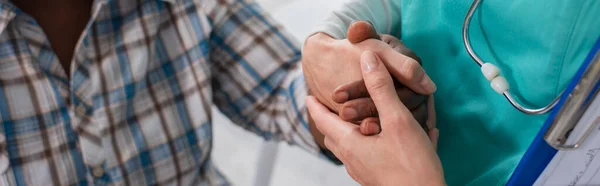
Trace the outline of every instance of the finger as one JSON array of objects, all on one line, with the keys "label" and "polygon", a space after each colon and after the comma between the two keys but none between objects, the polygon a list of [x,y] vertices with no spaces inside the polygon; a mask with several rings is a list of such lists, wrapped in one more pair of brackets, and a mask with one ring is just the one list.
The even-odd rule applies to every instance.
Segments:
[{"label": "finger", "polygon": [[373,117],[363,119],[360,125],[360,130],[361,134],[368,136],[373,135],[379,134],[381,131],[380,123],[379,118]]},{"label": "finger", "polygon": [[[361,66],[363,77],[365,84],[378,111],[381,122],[381,127],[383,131],[386,127],[397,128],[391,123],[395,123],[399,120],[408,120],[412,119],[411,112],[401,103],[399,98],[396,93],[391,76],[381,61],[375,53],[368,51],[364,51],[361,56]],[[395,122],[385,122],[387,119],[391,119]],[[387,118],[392,117],[394,118]]]},{"label": "finger", "polygon": [[421,65],[422,65],[422,61],[420,57],[415,53],[411,50],[402,44],[403,45],[396,45],[392,46],[392,50],[393,49],[398,52],[407,56],[415,60]]},{"label": "finger", "polygon": [[434,150],[438,151],[437,150],[439,135],[439,130],[437,128],[433,128],[429,130],[428,134],[434,149]]},{"label": "finger", "polygon": [[382,41],[386,42],[391,47],[396,51],[409,57],[416,60],[419,64],[422,64],[421,59],[416,53],[404,45],[404,43],[400,40],[393,36],[384,34],[380,36]]},{"label": "finger", "polygon": [[420,94],[429,95],[433,93],[437,88],[431,79],[425,72],[421,66],[416,60],[405,55],[399,53],[394,50],[384,50],[379,54],[383,60],[384,64],[392,75],[399,81],[403,84],[416,92]]},{"label": "finger", "polygon": [[424,127],[429,128],[429,125],[426,123],[428,115],[427,104],[421,104],[416,108],[412,110],[411,111],[412,115],[419,124]]},{"label": "finger", "polygon": [[340,110],[340,118],[345,121],[358,121],[368,117],[377,117],[377,110],[371,98],[358,98],[360,99],[356,99],[345,102],[342,106]]},{"label": "finger", "polygon": [[418,94],[411,90],[407,88],[396,88],[396,92],[398,96],[402,102],[409,110],[413,110],[415,109],[422,104],[425,103],[426,99],[427,96]]},{"label": "finger", "polygon": [[341,104],[349,100],[360,98],[369,97],[368,91],[367,90],[364,84],[364,82],[362,79],[356,81],[345,84],[340,86],[335,89],[332,98],[332,100],[337,103]]},{"label": "finger", "polygon": [[[336,88],[333,93],[332,100],[340,104],[346,104],[347,101],[357,99],[370,97],[363,80],[359,80],[353,82],[342,85]],[[396,89],[398,95],[407,108],[411,110],[415,108],[424,102],[427,96],[419,94],[408,88],[406,88],[396,81],[394,81],[394,86]]]},{"label": "finger", "polygon": [[428,99],[427,106],[427,114],[428,114],[426,123],[428,127],[428,128],[432,129],[436,128],[437,120],[436,116],[434,100],[434,96],[432,95],[430,95]]},{"label": "finger", "polygon": [[348,36],[348,40],[352,43],[359,43],[365,40],[370,39],[375,39],[380,40],[379,36],[376,31],[372,24],[367,21],[358,21],[353,23],[349,26],[347,34]]},{"label": "finger", "polygon": [[[373,101],[370,97],[365,98],[353,99],[342,104],[339,115],[342,120],[350,122],[359,121],[369,117],[377,117],[378,115],[377,109]],[[424,100],[424,96],[420,95],[406,95],[406,91],[402,91],[396,90],[403,104],[410,110],[417,121],[421,124],[425,124],[428,116],[427,104]]]},{"label": "finger", "polygon": [[[378,117],[377,109],[372,99],[370,98],[360,98],[345,102],[342,106],[340,110],[339,115],[342,120],[358,124],[363,122],[356,122],[361,121],[366,118],[373,117]],[[429,118],[427,103],[423,102],[417,103],[418,105],[414,106],[410,106],[410,109],[408,104],[407,107],[411,112],[413,117],[417,120],[418,123],[425,127],[433,126],[428,123],[428,116]],[[402,101],[403,103],[415,101],[408,101]]]},{"label": "finger", "polygon": [[311,117],[314,121],[317,129],[325,136],[331,138],[336,142],[342,138],[343,136],[352,135],[357,126],[343,121],[336,115],[331,112],[314,97],[309,95],[306,99],[307,108]]}]

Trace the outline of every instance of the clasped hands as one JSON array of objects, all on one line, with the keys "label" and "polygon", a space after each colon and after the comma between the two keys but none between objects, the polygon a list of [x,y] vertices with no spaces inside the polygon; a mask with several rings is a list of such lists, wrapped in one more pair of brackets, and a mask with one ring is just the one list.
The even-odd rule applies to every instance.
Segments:
[{"label": "clasped hands", "polygon": [[350,176],[363,185],[423,185],[443,185],[443,174],[439,160],[435,152],[439,132],[435,127],[435,114],[431,95],[436,89],[435,85],[420,65],[420,59],[397,38],[387,35],[378,35],[368,22],[360,21],[349,26],[348,39],[337,40],[323,33],[316,34],[307,39],[303,52],[303,69],[311,95],[306,100],[311,119],[311,130],[318,130],[323,136],[315,137],[320,146],[328,148],[344,163]]},{"label": "clasped hands", "polygon": [[360,70],[360,56],[365,51],[371,51],[381,58],[388,70],[395,78],[394,83],[397,94],[404,105],[411,111],[412,115],[426,130],[435,128],[434,113],[428,113],[428,97],[436,90],[436,86],[425,72],[421,66],[420,58],[403,44],[400,40],[390,35],[378,34],[369,22],[363,21],[357,21],[350,26],[348,32],[348,39],[337,40],[326,34],[322,33],[315,34],[307,39],[303,52],[303,71],[310,90],[310,94],[332,111],[338,114],[341,119],[360,125],[361,132],[366,135],[372,135],[379,132],[378,119],[378,112],[365,86]]}]

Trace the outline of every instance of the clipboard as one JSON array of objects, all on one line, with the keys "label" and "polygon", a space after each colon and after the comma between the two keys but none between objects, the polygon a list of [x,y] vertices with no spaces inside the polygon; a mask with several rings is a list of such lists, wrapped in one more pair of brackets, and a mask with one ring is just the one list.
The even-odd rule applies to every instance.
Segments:
[{"label": "clipboard", "polygon": [[[577,141],[573,144],[566,144],[570,134],[576,126],[577,121],[582,117],[583,113],[581,108],[587,108],[594,99],[600,99],[599,93],[600,83],[596,78],[590,78],[590,73],[600,73],[600,37],[599,37],[584,62],[578,70],[557,104],[536,136],[516,168],[507,184],[510,186],[533,185],[556,155],[560,151],[574,149],[578,148],[585,140],[587,136],[591,133],[592,129],[596,124],[591,124],[580,139],[571,141]],[[566,121],[565,117],[570,117],[571,121]],[[578,120],[573,123],[573,119]]]}]

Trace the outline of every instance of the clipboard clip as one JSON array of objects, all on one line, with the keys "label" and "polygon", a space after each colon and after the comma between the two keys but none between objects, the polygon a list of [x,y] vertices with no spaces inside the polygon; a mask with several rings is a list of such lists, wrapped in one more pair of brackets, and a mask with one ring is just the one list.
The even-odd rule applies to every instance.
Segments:
[{"label": "clipboard clip", "polygon": [[553,120],[550,127],[546,132],[543,139],[552,147],[558,150],[571,150],[576,149],[582,145],[589,135],[600,123],[600,117],[593,120],[593,123],[589,124],[589,125],[582,136],[572,144],[567,144],[567,140],[592,102],[598,94],[600,86],[600,50],[598,50],[590,63],[586,68],[581,78],[577,83],[573,90],[567,97],[564,102],[564,103]]}]

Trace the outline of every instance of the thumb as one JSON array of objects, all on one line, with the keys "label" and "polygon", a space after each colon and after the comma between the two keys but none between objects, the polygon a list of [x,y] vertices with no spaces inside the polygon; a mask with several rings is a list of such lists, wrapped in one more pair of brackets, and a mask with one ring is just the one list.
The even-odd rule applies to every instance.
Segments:
[{"label": "thumb", "polygon": [[383,133],[387,129],[400,127],[397,125],[417,125],[415,129],[419,128],[410,111],[406,108],[397,95],[392,78],[383,63],[376,54],[370,51],[364,51],[361,56],[361,66],[363,78],[367,89],[377,109],[379,115],[381,127]]},{"label": "thumb", "polygon": [[347,34],[348,36],[348,40],[352,43],[359,43],[365,40],[370,39],[374,39],[381,40],[374,27],[370,22],[366,21],[356,21],[349,26]]}]

